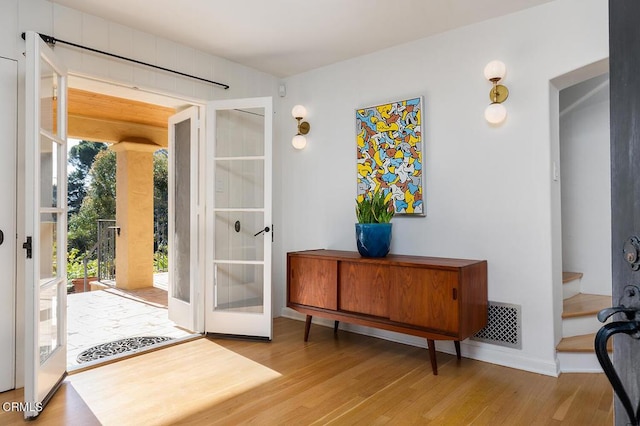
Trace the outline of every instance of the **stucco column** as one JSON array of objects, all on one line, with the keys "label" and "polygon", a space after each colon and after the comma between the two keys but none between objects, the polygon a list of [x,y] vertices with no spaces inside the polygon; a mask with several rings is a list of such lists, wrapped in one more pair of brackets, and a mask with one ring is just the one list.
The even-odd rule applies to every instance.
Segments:
[{"label": "stucco column", "polygon": [[125,289],[135,289],[153,286],[153,240],[154,236],[153,221],[153,201],[154,195],[153,172],[153,153],[161,147],[147,141],[141,142],[124,140],[110,147],[117,153],[116,184],[116,224],[119,228],[120,234],[116,236],[116,286]]}]

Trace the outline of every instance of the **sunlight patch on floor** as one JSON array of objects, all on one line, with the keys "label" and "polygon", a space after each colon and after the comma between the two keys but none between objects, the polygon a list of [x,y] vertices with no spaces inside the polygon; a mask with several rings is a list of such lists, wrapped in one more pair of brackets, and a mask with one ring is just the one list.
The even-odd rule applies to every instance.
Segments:
[{"label": "sunlight patch on floor", "polygon": [[166,424],[177,423],[182,418],[197,413],[253,388],[280,377],[279,373],[208,340],[203,338],[73,375],[67,379],[103,425],[118,425],[141,421],[145,424]]}]

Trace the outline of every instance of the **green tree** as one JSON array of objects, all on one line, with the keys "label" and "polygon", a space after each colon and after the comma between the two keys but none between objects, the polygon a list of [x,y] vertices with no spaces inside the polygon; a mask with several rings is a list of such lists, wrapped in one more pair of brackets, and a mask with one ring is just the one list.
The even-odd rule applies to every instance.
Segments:
[{"label": "green tree", "polygon": [[110,150],[106,150],[101,152],[97,155],[89,173],[91,180],[89,187],[89,195],[93,200],[93,207],[100,219],[115,219],[116,209],[116,153]]},{"label": "green tree", "polygon": [[154,188],[154,250],[166,252],[168,231],[168,154],[167,150],[163,149],[154,153],[153,162]]},{"label": "green tree", "polygon": [[69,218],[78,212],[87,193],[88,183],[88,174],[97,154],[107,148],[107,144],[87,141],[83,140],[69,150],[68,161],[73,170],[68,174],[68,214]]},{"label": "green tree", "polygon": [[69,219],[68,250],[77,249],[81,254],[91,249],[97,241],[97,219],[114,219],[116,210],[116,153],[110,150],[102,150],[97,154],[88,174],[90,181],[87,193],[78,212]]}]

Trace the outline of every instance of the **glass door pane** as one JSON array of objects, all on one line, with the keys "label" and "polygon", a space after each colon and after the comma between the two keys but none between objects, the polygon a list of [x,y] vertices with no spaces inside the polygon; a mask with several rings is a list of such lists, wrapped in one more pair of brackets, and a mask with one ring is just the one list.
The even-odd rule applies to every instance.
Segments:
[{"label": "glass door pane", "polygon": [[54,208],[58,207],[58,199],[57,195],[58,189],[58,165],[60,161],[59,154],[59,144],[45,136],[41,136],[40,149],[40,208]]},{"label": "glass door pane", "polygon": [[252,313],[263,313],[264,308],[263,285],[263,265],[259,264],[227,264],[221,263],[216,266],[216,277],[217,287],[216,298],[214,305],[214,310],[230,311]]},{"label": "glass door pane", "polygon": [[216,111],[215,192],[215,278],[214,310],[240,310],[244,312],[263,313],[262,277],[264,254],[264,238],[270,238],[270,234],[264,232],[265,225],[264,218],[264,108],[252,108],[250,109],[232,109]]},{"label": "glass door pane", "polygon": [[66,269],[64,263],[66,248],[66,221],[59,221],[65,212],[66,184],[66,156],[65,141],[59,133],[61,129],[58,125],[57,88],[62,85],[60,78],[49,63],[41,58],[40,63],[41,74],[40,83],[40,125],[38,165],[39,169],[39,209],[40,213],[39,240],[39,331],[39,355],[41,365],[62,345],[60,301],[66,291]]},{"label": "glass door pane", "polygon": [[56,213],[41,213],[40,232],[40,285],[43,286],[59,278],[58,269],[58,252],[57,248],[58,234],[57,220],[58,218]]},{"label": "glass door pane", "polygon": [[57,285],[54,283],[47,286],[43,286],[40,291],[40,322],[39,327],[40,331],[39,340],[39,354],[40,364],[43,364],[59,345],[60,339],[58,327],[61,316],[59,309],[59,293]]},{"label": "glass door pane", "polygon": [[264,108],[236,108],[234,109],[224,109],[216,111],[216,121],[217,125],[216,131],[215,150],[216,158],[239,157],[264,156]]},{"label": "glass door pane", "polygon": [[42,131],[52,135],[56,133],[57,129],[57,92],[59,84],[59,77],[51,65],[44,58],[40,58],[40,127]]},{"label": "glass door pane", "polygon": [[223,211],[215,213],[215,227],[216,231],[215,244],[215,250],[217,259],[235,261],[264,261],[264,248],[263,237],[259,235],[256,238],[255,234],[262,231],[264,222],[264,212],[238,211]]},{"label": "glass door pane", "polygon": [[203,300],[195,297],[197,287],[203,284],[202,275],[199,271],[199,260],[200,228],[198,223],[201,217],[198,212],[199,197],[199,133],[199,107],[193,106],[169,117],[169,197],[168,201],[169,213],[168,234],[169,274],[168,298],[169,318],[182,328],[196,332],[204,331],[202,311]]},{"label": "glass door pane", "polygon": [[216,178],[216,194],[215,196],[216,208],[264,208],[264,157],[256,157],[245,159],[247,157],[234,157],[232,158],[224,158],[215,160]]},{"label": "glass door pane", "polygon": [[174,261],[170,266],[174,271],[172,282],[172,297],[187,303],[190,303],[191,263],[190,249],[191,245],[191,136],[191,117],[184,120],[174,124],[174,139],[173,152],[175,164],[174,173],[174,204],[175,214],[172,250],[174,254]]}]

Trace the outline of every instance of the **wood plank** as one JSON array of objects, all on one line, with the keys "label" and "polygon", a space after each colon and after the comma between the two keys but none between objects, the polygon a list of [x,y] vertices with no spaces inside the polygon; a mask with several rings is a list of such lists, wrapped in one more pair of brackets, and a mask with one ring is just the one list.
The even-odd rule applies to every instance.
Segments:
[{"label": "wood plank", "polygon": [[[562,339],[555,349],[560,352],[570,352],[591,353],[595,353],[594,347],[595,333],[590,334],[568,337]],[[612,340],[609,340],[607,346],[610,353],[613,349]]]},{"label": "wood plank", "polygon": [[[101,426],[100,422],[91,409],[84,401],[72,384],[67,379],[62,384],[59,390],[53,397],[43,412],[38,416],[36,425],[42,426],[55,425],[53,426],[64,425]],[[22,412],[4,409],[0,411],[0,424],[5,426],[24,425],[30,424],[24,421]],[[7,404],[24,401],[24,388],[0,393],[0,403],[3,407]]]},{"label": "wood plank", "polygon": [[582,293],[563,301],[563,309],[562,318],[570,318],[591,315],[595,315],[602,309],[612,306],[611,301],[611,296],[607,296],[588,294],[582,294]]},{"label": "wood plank", "polygon": [[460,314],[460,321],[459,332],[462,340],[476,333],[479,329],[483,328],[487,325],[488,317],[488,285],[487,262],[483,261],[463,268],[461,268],[461,277],[460,281],[466,285],[459,287],[460,306],[464,306],[465,312]]},{"label": "wood plank", "polygon": [[[471,360],[459,363],[454,356],[438,353],[440,376],[433,376],[423,349],[342,331],[336,339],[331,328],[315,326],[314,342],[301,342],[305,322],[279,318],[274,321],[274,339],[271,343],[215,339],[200,339],[69,376],[61,392],[56,395],[37,421],[37,425],[160,424],[342,424],[530,424],[533,418],[537,424],[612,424],[612,390],[603,374],[564,374],[555,378]],[[0,412],[0,425],[24,425],[20,412]],[[2,401],[21,400],[20,390],[2,393]]]},{"label": "wood plank", "polygon": [[176,113],[175,109],[143,102],[96,93],[72,88],[68,88],[68,115],[81,116],[108,121],[123,122],[127,122],[163,128],[167,128],[168,124],[168,118],[172,115]]},{"label": "wood plank", "polygon": [[562,274],[563,284],[566,284],[575,280],[581,279],[583,277],[583,273],[577,272],[563,272]]},{"label": "wood plank", "polygon": [[[98,142],[115,143],[131,138],[146,139],[162,147],[166,147],[168,142],[168,118],[175,113],[175,109],[137,101],[105,95],[97,93],[72,88],[68,90],[68,136],[75,138]],[[57,105],[54,101],[54,117],[57,112]]]},{"label": "wood plank", "polygon": [[390,297],[391,320],[398,322],[456,334],[459,332],[459,301],[452,296],[458,291],[459,281],[459,274],[455,272],[429,269],[391,267],[391,274],[393,278]]},{"label": "wood plank", "polygon": [[288,302],[325,308],[334,310],[338,308],[337,301],[337,275],[338,271],[337,262],[330,259],[317,261],[308,259],[303,257],[294,257],[288,256],[289,268],[288,278],[289,282],[288,288],[289,294]]},{"label": "wood plank", "polygon": [[339,309],[342,310],[389,318],[389,286],[391,281],[390,270],[377,264],[364,264],[352,262],[339,262]]},{"label": "wood plank", "polygon": [[362,263],[373,263],[371,264],[383,263],[395,266],[415,266],[416,264],[428,266],[434,269],[453,270],[457,270],[460,268],[475,264],[478,260],[433,257],[389,254],[383,258],[367,258],[360,256],[359,252],[347,251],[318,249],[320,250],[312,250],[293,252],[291,254],[301,255],[308,257],[323,258],[342,261],[356,260]]}]

